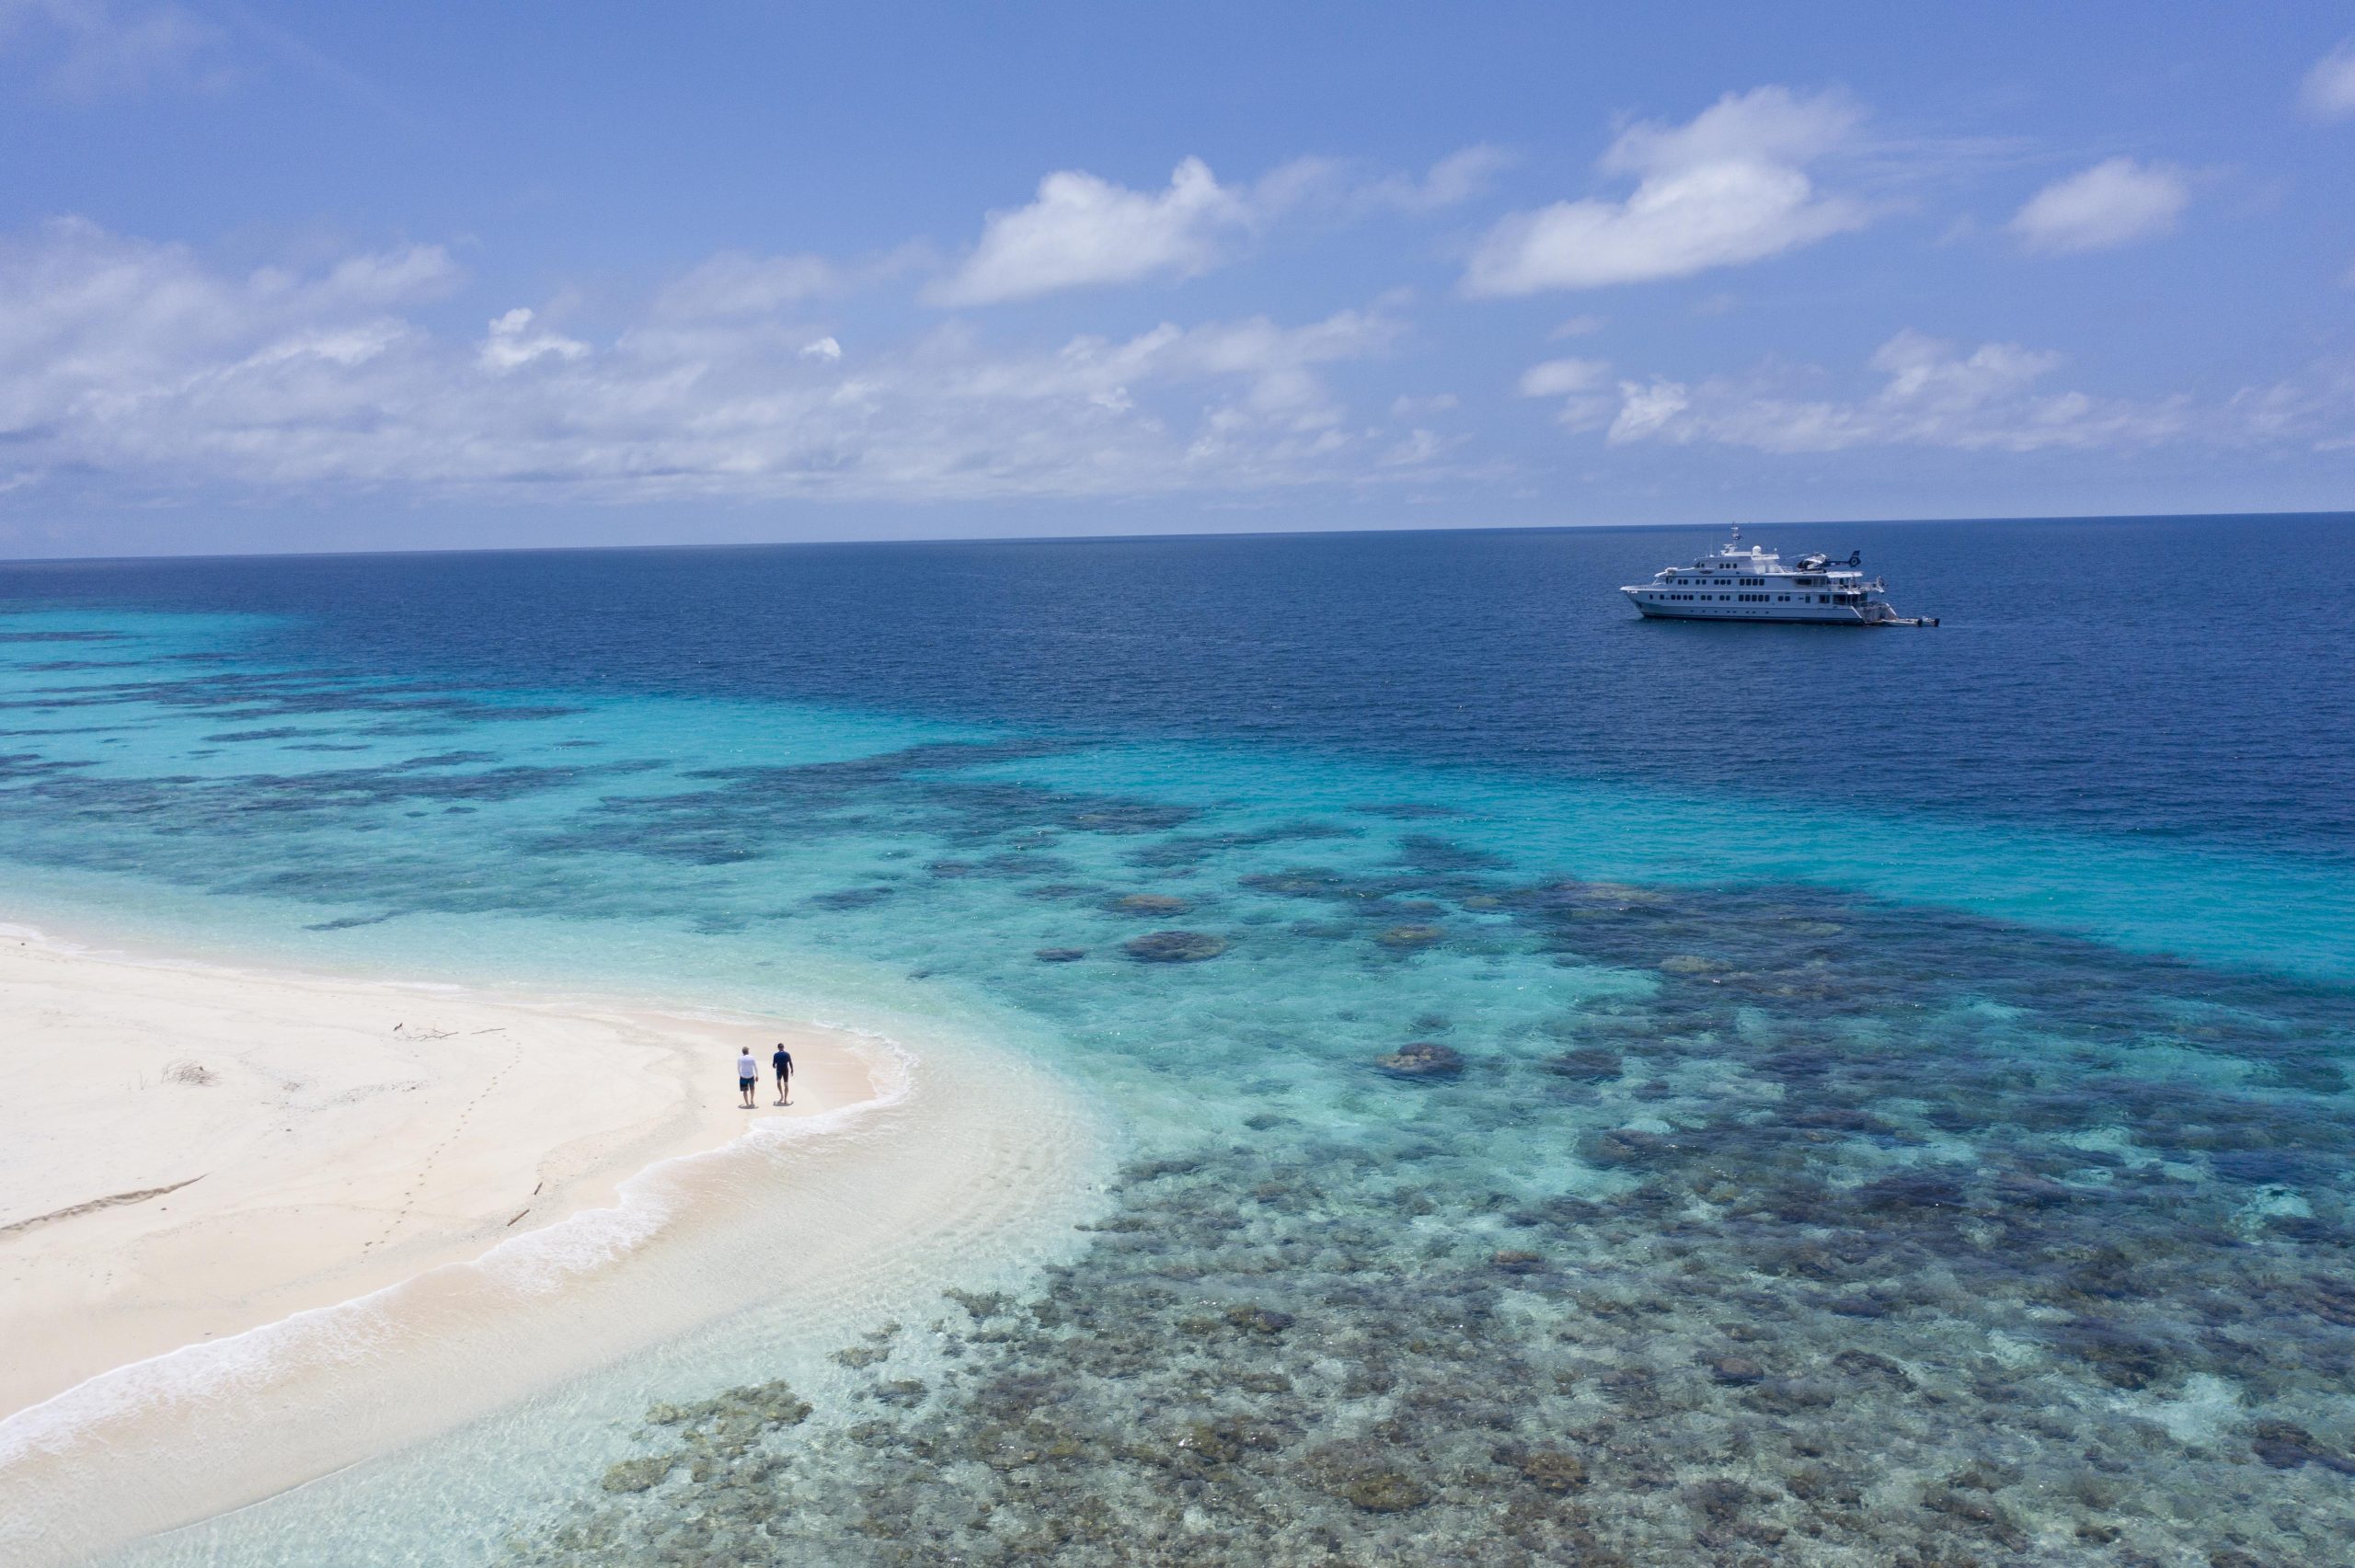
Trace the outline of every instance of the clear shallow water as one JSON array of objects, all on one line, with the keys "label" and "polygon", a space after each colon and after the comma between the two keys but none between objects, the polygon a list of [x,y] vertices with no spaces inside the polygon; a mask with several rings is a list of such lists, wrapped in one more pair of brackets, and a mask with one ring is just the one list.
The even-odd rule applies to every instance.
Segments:
[{"label": "clear shallow water", "polygon": [[[779,1366],[814,1402],[798,1425],[718,1414],[637,1432],[615,1412],[667,1382],[699,1399],[749,1370],[684,1344],[617,1379],[257,1514],[241,1560],[524,1559],[1120,1560],[1150,1538],[1178,1558],[1740,1561],[2336,1561],[2351,1553],[2346,1061],[2355,1046],[2354,635],[2319,562],[2355,543],[2346,519],[1777,530],[1784,547],[1861,546],[1936,633],[1642,624],[1611,589],[1710,541],[1680,531],[86,565],[8,569],[0,634],[0,852],[20,899],[330,966],[695,989],[730,1005],[978,1010],[1118,1116],[1132,1163],[1078,1259],[827,1368]],[[476,1471],[488,1443],[514,1474],[463,1527],[400,1505]],[[696,1458],[643,1492],[602,1484],[614,1455],[679,1448]],[[1417,1041],[1454,1052],[1457,1070],[1401,1079],[1379,1060]],[[1165,931],[1203,937],[1198,962],[1150,962],[1128,944]]]}]

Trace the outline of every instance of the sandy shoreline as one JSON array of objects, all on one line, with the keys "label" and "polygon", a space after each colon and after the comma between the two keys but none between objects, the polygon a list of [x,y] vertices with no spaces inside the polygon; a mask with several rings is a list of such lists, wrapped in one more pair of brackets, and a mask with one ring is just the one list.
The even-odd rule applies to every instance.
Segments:
[{"label": "sandy shoreline", "polygon": [[[724,1022],[422,988],[156,962],[75,949],[14,929],[0,933],[0,1024],[7,1092],[0,1096],[0,1418],[110,1368],[361,1296],[614,1199],[618,1183],[659,1160],[725,1145],[756,1120],[813,1116],[873,1096],[868,1060],[850,1036],[802,1025]],[[741,1109],[730,1061],[749,1043],[764,1067],[758,1110]],[[776,1040],[792,1049],[798,1070],[793,1106],[778,1108],[764,1068]]]},{"label": "sandy shoreline", "polygon": [[[339,1475],[502,1412],[516,1413],[706,1325],[757,1312],[775,1345],[828,1352],[885,1314],[928,1310],[945,1287],[1058,1252],[1098,1200],[1107,1146],[1095,1109],[1049,1071],[936,1018],[883,1016],[890,1035],[114,956],[0,927],[0,1057],[13,1091],[1,1098],[0,1334],[8,1345],[0,1423],[0,1559],[25,1563],[85,1562],[145,1537],[235,1540],[253,1505]],[[737,1046],[783,1038],[797,1059],[794,1106],[740,1109],[731,1067]],[[546,1430],[560,1463],[572,1439],[560,1422]]]}]

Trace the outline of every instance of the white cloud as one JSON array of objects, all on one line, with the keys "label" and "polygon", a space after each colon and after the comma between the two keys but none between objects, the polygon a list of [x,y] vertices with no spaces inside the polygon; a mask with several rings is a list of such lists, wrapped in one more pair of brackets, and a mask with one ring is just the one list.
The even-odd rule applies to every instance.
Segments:
[{"label": "white cloud", "polygon": [[1160,191],[1135,190],[1084,171],[1067,170],[1047,175],[1028,205],[989,212],[979,241],[953,271],[922,291],[927,303],[947,306],[980,305],[1026,299],[1074,288],[1191,278],[1234,259],[1249,240],[1280,219],[1305,212],[1344,222],[1383,212],[1429,214],[1479,196],[1513,156],[1502,149],[1475,144],[1442,157],[1420,177],[1373,177],[1359,166],[1324,157],[1300,157],[1278,166],[1248,185],[1222,185],[1201,159],[1188,156],[1173,172],[1169,185]]},{"label": "white cloud", "polygon": [[839,361],[843,356],[843,350],[837,339],[830,335],[805,344],[799,351],[799,357],[806,360],[822,360],[828,361]]},{"label": "white cloud", "polygon": [[185,246],[123,240],[81,219],[61,219],[19,237],[0,240],[0,431],[24,444],[155,400],[206,395],[226,379],[338,361],[325,347],[367,339],[390,346],[406,329],[386,309],[437,298],[457,282],[458,270],[440,246],[418,246],[348,258],[313,278],[273,268],[236,276],[207,270]]},{"label": "white cloud", "polygon": [[1610,368],[1607,361],[1585,359],[1567,358],[1545,361],[1531,367],[1520,378],[1519,390],[1523,396],[1548,397],[1592,390],[1606,383]]},{"label": "white cloud", "polygon": [[1390,410],[1392,418],[1398,420],[1409,420],[1455,410],[1460,405],[1460,399],[1453,393],[1441,393],[1423,396],[1402,395],[1394,399]]},{"label": "white cloud", "polygon": [[2355,451],[2355,356],[2340,355],[2308,365],[2299,373],[2269,385],[2242,388],[2227,402],[2227,413],[2252,441],[2271,444],[2295,444],[2321,452]]},{"label": "white cloud", "polygon": [[1859,112],[1838,94],[1801,97],[1772,86],[1723,98],[1685,126],[1636,125],[1620,134],[1601,162],[1605,173],[1634,175],[1638,184],[1626,200],[1581,200],[1510,215],[1492,229],[1471,258],[1463,286],[1469,294],[1497,296],[1674,278],[1758,260],[1865,225],[1868,212],[1858,201],[1818,192],[1806,168],[1851,140]]},{"label": "white cloud", "polygon": [[1216,264],[1228,239],[1250,223],[1250,208],[1242,194],[1221,186],[1203,161],[1189,156],[1178,166],[1166,191],[1138,192],[1081,171],[1053,172],[1040,182],[1036,199],[1027,207],[990,212],[980,242],[957,272],[927,291],[927,298],[940,304],[979,304],[1027,298],[1067,288],[1132,281],[1157,275],[1192,277]]},{"label": "white cloud", "polygon": [[1377,464],[1385,468],[1430,466],[1462,439],[1449,440],[1428,429],[1413,428],[1397,441],[1375,458]]},{"label": "white cloud", "polygon": [[842,358],[787,306],[702,327],[661,315],[609,334],[562,336],[524,307],[500,315],[478,339],[436,334],[415,315],[457,280],[446,255],[429,246],[353,258],[323,268],[223,273],[183,246],[127,239],[71,220],[0,245],[0,423],[14,509],[68,490],[123,499],[215,491],[278,497],[361,486],[414,494],[626,501],[680,498],[851,497],[914,499],[1244,491],[1312,483],[1355,483],[1428,471],[1396,437],[1352,422],[1327,372],[1386,352],[1404,326],[1385,310],[1349,311],[1295,326],[1257,317],[1030,348],[993,345],[961,324]]},{"label": "white cloud", "polygon": [[1435,162],[1420,179],[1392,177],[1379,180],[1367,187],[1364,195],[1372,202],[1409,212],[1435,212],[1458,205],[1486,193],[1499,173],[1517,161],[1515,155],[1504,149],[1478,143],[1460,150]]},{"label": "white cloud", "polygon": [[656,314],[666,317],[701,319],[761,315],[835,292],[844,283],[837,267],[823,258],[807,254],[761,258],[733,250],[721,252],[695,268],[665,288],[656,301]]},{"label": "white cloud", "polygon": [[1591,335],[1602,330],[1607,324],[1607,318],[1592,315],[1582,315],[1566,319],[1549,333],[1549,339],[1557,341]]},{"label": "white cloud", "polygon": [[1523,396],[1563,399],[1556,418],[1572,429],[1591,429],[1610,418],[1613,404],[1605,390],[1609,384],[1610,364],[1604,361],[1580,358],[1561,358],[1535,364],[1522,373],[1517,387]]},{"label": "white cloud", "polygon": [[2300,104],[2305,113],[2316,120],[2327,122],[2355,118],[2355,39],[2342,43],[2313,66],[2302,83]]},{"label": "white cloud", "polygon": [[1308,326],[1283,329],[1263,316],[1182,330],[1167,325],[1116,348],[1098,338],[1082,338],[1066,347],[1060,358],[1076,363],[1116,367],[1133,362],[1143,371],[1195,377],[1233,379],[1241,384],[1237,396],[1206,410],[1205,424],[1217,430],[1266,428],[1299,434],[1330,429],[1340,425],[1344,413],[1317,375],[1317,366],[1367,357],[1385,349],[1402,329],[1396,321],[1377,314],[1345,311]]},{"label": "white cloud", "polygon": [[1692,405],[1684,384],[1657,379],[1648,385],[1626,382],[1621,385],[1622,406],[1609,428],[1607,441],[1615,445],[1650,438],[1669,429]]},{"label": "white cloud", "polygon": [[2180,171],[2165,166],[2146,165],[2117,156],[2044,187],[2011,219],[2010,230],[2029,250],[2052,254],[2074,253],[2111,247],[2172,232],[2190,199],[2189,182]]},{"label": "white cloud", "polygon": [[478,348],[478,361],[485,369],[504,372],[548,357],[565,361],[579,360],[589,353],[589,345],[551,332],[534,333],[530,330],[534,312],[520,307],[511,310],[490,323],[488,335]]},{"label": "white cloud", "polygon": [[1665,379],[1621,383],[1621,406],[1608,437],[1616,445],[1648,440],[1716,442],[1778,452],[1834,452],[1866,446],[1922,446],[2020,452],[2050,449],[2145,446],[2178,437],[2191,425],[2190,409],[2182,398],[2138,404],[2044,389],[2043,383],[2062,363],[2059,354],[1991,342],[1966,352],[1953,344],[1908,330],[1885,342],[1869,362],[1883,383],[1866,395],[1846,399],[1795,395],[1783,377],[1715,378],[1692,386]]},{"label": "white cloud", "polygon": [[60,97],[86,101],[131,95],[159,86],[215,88],[228,80],[224,37],[220,29],[178,5],[118,6],[108,0],[0,0],[0,52],[30,55],[48,90]]}]

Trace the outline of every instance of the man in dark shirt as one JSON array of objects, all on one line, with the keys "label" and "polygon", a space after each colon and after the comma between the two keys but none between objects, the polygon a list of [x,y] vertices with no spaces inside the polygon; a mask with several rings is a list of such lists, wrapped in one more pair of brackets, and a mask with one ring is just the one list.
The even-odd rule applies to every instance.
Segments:
[{"label": "man in dark shirt", "polygon": [[792,1057],[781,1042],[776,1046],[772,1058],[772,1065],[777,1086],[776,1105],[789,1105],[789,1082],[793,1070]]}]

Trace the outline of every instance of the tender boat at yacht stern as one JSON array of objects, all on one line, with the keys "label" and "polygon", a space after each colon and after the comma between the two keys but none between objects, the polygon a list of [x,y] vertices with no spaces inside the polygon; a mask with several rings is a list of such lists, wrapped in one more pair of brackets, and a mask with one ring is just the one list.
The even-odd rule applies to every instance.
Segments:
[{"label": "tender boat at yacht stern", "polygon": [[1765,621],[1890,626],[1936,626],[1936,617],[1901,617],[1886,601],[1886,584],[1878,578],[1865,579],[1858,553],[1839,563],[1822,555],[1807,555],[1786,566],[1776,552],[1740,544],[1740,527],[1735,524],[1730,543],[1686,566],[1671,566],[1657,573],[1651,583],[1625,586],[1622,590],[1646,618]]}]

